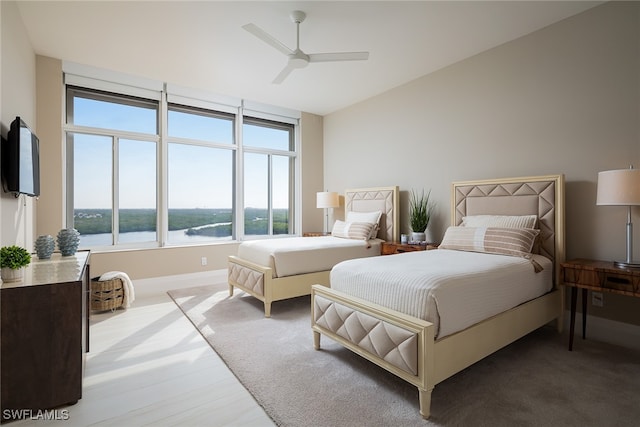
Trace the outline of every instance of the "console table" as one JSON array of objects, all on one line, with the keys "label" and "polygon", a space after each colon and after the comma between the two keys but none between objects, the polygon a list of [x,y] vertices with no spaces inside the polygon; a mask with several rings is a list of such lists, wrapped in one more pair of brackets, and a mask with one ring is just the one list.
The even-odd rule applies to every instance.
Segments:
[{"label": "console table", "polygon": [[88,302],[89,298],[89,251],[81,251],[71,256],[62,256],[55,252],[49,260],[40,260],[33,256],[32,262],[25,270],[24,279],[20,282],[1,283],[0,287],[1,353],[1,386],[0,401],[2,422],[10,421],[28,415],[30,411],[47,410],[63,405],[76,403],[82,396],[82,383],[85,355],[89,348]]}]

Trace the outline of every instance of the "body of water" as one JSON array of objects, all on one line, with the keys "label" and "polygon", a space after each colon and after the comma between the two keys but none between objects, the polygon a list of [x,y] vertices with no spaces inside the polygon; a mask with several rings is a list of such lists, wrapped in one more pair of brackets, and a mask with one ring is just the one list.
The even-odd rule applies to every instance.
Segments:
[{"label": "body of water", "polygon": [[[216,237],[192,235],[185,234],[186,229],[169,231],[168,236],[168,243],[173,244],[203,243],[217,241],[231,240],[231,236],[223,237]],[[80,235],[80,248],[85,249],[93,247],[108,246],[112,245],[111,239],[112,237],[111,233],[103,233],[101,234],[96,234]],[[157,239],[157,233],[154,231],[145,231],[143,232],[128,232],[119,234],[120,243],[138,243],[155,242]],[[229,223],[208,224],[207,226],[225,225]],[[201,226],[196,228],[201,228],[206,226]]]}]

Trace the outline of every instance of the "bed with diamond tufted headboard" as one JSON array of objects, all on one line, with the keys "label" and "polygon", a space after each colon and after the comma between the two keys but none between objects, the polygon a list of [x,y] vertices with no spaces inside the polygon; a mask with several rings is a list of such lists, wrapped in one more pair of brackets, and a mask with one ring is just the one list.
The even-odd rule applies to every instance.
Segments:
[{"label": "bed with diamond tufted headboard", "polygon": [[[271,302],[310,294],[312,284],[329,285],[329,272],[333,266],[339,262],[347,259],[380,255],[382,241],[397,241],[399,233],[399,190],[397,186],[348,189],[344,193],[345,221],[341,221],[340,238],[335,231],[332,236],[314,237],[292,237],[244,242],[240,245],[237,256],[228,256],[228,279],[230,296],[236,287],[264,302],[265,317],[271,317]],[[361,239],[354,224],[361,224],[371,213],[377,213],[377,224],[371,232],[370,238]],[[355,218],[351,223],[350,217]]]},{"label": "bed with diamond tufted headboard", "polygon": [[439,249],[360,260],[347,261],[337,264],[331,271],[331,288],[313,285],[311,302],[314,345],[319,350],[321,334],[328,337],[418,387],[420,414],[426,418],[430,416],[431,394],[435,385],[541,326],[554,322],[559,331],[562,327],[563,294],[559,286],[559,267],[564,258],[564,175],[548,175],[533,177],[458,182],[452,183],[451,224]]}]

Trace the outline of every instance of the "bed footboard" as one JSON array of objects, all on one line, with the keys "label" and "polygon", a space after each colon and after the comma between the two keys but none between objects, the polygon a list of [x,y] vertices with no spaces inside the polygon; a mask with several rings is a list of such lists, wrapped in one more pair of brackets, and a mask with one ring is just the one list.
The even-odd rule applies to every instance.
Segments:
[{"label": "bed footboard", "polygon": [[340,292],[320,286],[314,285],[311,292],[312,326],[315,348],[320,349],[320,333],[336,341],[347,348],[414,385],[418,388],[420,396],[420,414],[427,419],[430,412],[431,393],[435,383],[433,382],[434,362],[432,355],[434,351],[434,328],[432,324],[374,304],[348,296]]},{"label": "bed footboard", "polygon": [[270,318],[271,305],[271,301],[267,301],[265,297],[265,291],[269,282],[272,278],[273,273],[271,268],[266,267],[251,263],[235,256],[229,256],[228,261],[228,273],[229,295],[233,296],[234,290],[234,286],[264,302],[265,308],[265,316]]},{"label": "bed footboard", "polygon": [[318,283],[329,287],[329,271],[323,271],[277,278],[273,276],[273,269],[249,262],[236,256],[228,256],[228,273],[229,295],[233,296],[234,288],[238,288],[258,299],[264,303],[265,317],[270,317],[272,302],[310,294],[312,285]]},{"label": "bed footboard", "polygon": [[[562,291],[557,290],[501,313],[464,330],[435,341],[433,324],[333,290],[314,285],[312,291],[312,328],[314,336],[314,347],[320,350],[320,334],[326,335],[357,354],[373,362],[417,387],[420,395],[420,413],[426,419],[430,413],[431,394],[435,385],[474,363],[536,329],[561,318]],[[417,356],[417,364],[412,363]]]}]

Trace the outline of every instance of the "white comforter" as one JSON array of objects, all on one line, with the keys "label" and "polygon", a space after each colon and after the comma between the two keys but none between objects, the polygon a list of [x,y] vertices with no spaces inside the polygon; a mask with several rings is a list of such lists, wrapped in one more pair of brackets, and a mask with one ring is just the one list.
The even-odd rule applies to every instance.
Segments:
[{"label": "white comforter", "polygon": [[328,236],[320,237],[296,237],[243,242],[238,249],[238,257],[251,262],[273,269],[273,277],[282,277],[299,274],[330,270],[333,266],[342,261],[350,259],[375,256],[380,255],[382,239],[373,239],[368,241],[340,238]]},{"label": "white comforter", "polygon": [[436,337],[441,338],[464,329],[487,318],[542,295],[552,289],[553,266],[550,260],[540,255],[533,255],[534,259],[545,269],[537,274],[530,260],[518,257],[441,249],[433,250],[378,257],[374,259],[354,259],[337,264],[332,270],[330,278],[331,288],[434,323]]}]

